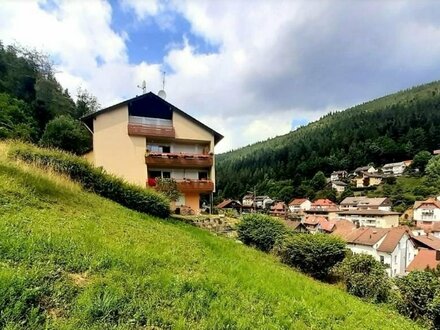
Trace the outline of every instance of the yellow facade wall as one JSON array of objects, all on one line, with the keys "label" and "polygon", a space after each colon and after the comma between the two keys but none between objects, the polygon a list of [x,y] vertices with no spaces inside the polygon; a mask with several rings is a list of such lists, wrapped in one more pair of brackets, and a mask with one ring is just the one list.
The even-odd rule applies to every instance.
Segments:
[{"label": "yellow facade wall", "polygon": [[[215,145],[214,140],[214,136],[212,133],[176,112],[173,112],[173,125],[175,130],[175,134],[176,139],[190,140],[201,141],[205,141],[210,143],[210,152],[214,153],[214,147]],[[214,183],[214,192],[215,190],[215,165],[213,165],[210,172],[210,178]],[[213,164],[215,164],[215,155],[213,158]]]},{"label": "yellow facade wall", "polygon": [[200,209],[199,203],[200,199],[200,194],[196,193],[185,193],[185,205],[191,207],[194,211],[198,213]]},{"label": "yellow facade wall", "polygon": [[92,149],[91,151],[90,151],[83,155],[84,158],[89,162],[93,164],[94,164],[94,153]]},{"label": "yellow facade wall", "polygon": [[145,163],[146,140],[145,137],[136,137],[128,135],[128,109],[126,105],[109,112],[100,114],[94,121],[94,129],[93,142],[94,150],[93,155],[95,165],[104,167],[107,172],[120,176],[132,183],[145,187],[147,175]]}]

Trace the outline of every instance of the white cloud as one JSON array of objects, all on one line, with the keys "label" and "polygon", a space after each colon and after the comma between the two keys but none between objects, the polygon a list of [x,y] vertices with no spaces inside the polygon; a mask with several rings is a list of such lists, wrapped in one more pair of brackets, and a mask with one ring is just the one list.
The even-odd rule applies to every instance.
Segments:
[{"label": "white cloud", "polygon": [[134,10],[135,13],[138,19],[141,20],[145,19],[148,16],[153,16],[157,14],[159,12],[160,8],[159,4],[157,0],[121,0],[121,4],[125,9],[130,10]]},{"label": "white cloud", "polygon": [[0,38],[6,43],[16,42],[44,49],[57,59],[57,76],[62,84],[74,92],[79,85],[88,89],[106,106],[141,92],[136,87],[145,78],[148,88],[157,92],[161,87],[160,66],[165,65],[173,70],[167,74],[166,88],[169,101],[226,136],[216,151],[223,151],[288,132],[293,119],[315,120],[324,113],[410,86],[438,78],[440,49],[440,24],[437,19],[440,13],[440,3],[419,0],[416,5],[409,1],[378,2],[374,1],[351,2],[343,1],[228,1],[142,1],[124,0],[121,4],[124,9],[133,11],[139,21],[151,18],[165,30],[173,30],[174,14],[183,15],[190,24],[192,32],[218,48],[216,52],[202,53],[184,37],[184,43],[171,45],[161,63],[129,63],[126,44],[131,36],[126,33],[117,34],[111,27],[112,8],[106,1],[57,1],[57,6],[49,11],[42,10],[36,1],[31,2],[3,1],[0,13]]}]

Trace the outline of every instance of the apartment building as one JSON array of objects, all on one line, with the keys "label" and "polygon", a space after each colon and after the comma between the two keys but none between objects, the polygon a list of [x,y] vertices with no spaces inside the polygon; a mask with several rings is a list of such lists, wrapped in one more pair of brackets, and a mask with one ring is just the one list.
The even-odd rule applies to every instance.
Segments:
[{"label": "apartment building", "polygon": [[101,166],[108,172],[122,177],[128,181],[143,187],[155,187],[156,178],[172,178],[176,180],[181,196],[174,206],[188,206],[197,212],[201,206],[202,200],[209,201],[215,189],[215,171],[214,146],[224,137],[199,121],[153,93],[149,92],[109,107],[84,117],[83,121],[93,135],[93,149],[85,156],[96,166]]}]

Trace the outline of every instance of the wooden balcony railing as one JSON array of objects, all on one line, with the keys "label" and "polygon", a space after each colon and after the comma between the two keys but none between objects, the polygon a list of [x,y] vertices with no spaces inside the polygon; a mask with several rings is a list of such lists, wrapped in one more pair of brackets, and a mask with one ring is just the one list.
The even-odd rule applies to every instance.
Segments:
[{"label": "wooden balcony railing", "polygon": [[177,181],[178,189],[182,192],[200,192],[198,193],[207,192],[212,192],[214,189],[214,185],[213,181],[207,179],[205,180],[198,180],[188,179],[186,180],[175,180]]},{"label": "wooden balcony railing", "polygon": [[175,131],[173,126],[151,125],[142,124],[136,123],[128,123],[128,135],[135,136],[155,137],[170,138],[175,138]]},{"label": "wooden balcony railing", "polygon": [[[180,191],[184,193],[189,192],[208,193],[213,191],[214,189],[214,182],[208,179],[199,180],[191,179],[184,179],[182,180],[176,180],[177,186],[179,190]],[[154,178],[150,178],[148,179],[147,180],[146,185],[154,188],[156,185],[156,179]]]},{"label": "wooden balcony railing", "polygon": [[148,166],[156,167],[175,168],[208,168],[213,166],[213,156],[208,154],[194,154],[172,153],[147,153],[145,156],[145,161]]}]

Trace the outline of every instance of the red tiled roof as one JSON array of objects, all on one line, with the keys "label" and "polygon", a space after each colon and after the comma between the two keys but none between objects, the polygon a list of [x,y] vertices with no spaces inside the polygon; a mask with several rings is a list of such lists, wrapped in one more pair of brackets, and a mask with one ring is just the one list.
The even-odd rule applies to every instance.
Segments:
[{"label": "red tiled roof", "polygon": [[325,217],[317,216],[307,216],[304,221],[303,223],[306,225],[318,225],[322,220],[326,221]]},{"label": "red tiled roof", "polygon": [[271,210],[276,210],[283,211],[285,208],[286,207],[284,202],[279,202],[275,204],[276,205],[271,206]]},{"label": "red tiled roof", "polygon": [[420,246],[421,245],[430,249],[435,250],[439,249],[440,251],[440,239],[436,237],[431,235],[424,236],[416,236],[412,235],[412,238],[415,243]]},{"label": "red tiled roof", "polygon": [[381,240],[389,231],[389,229],[379,228],[367,228],[363,227],[357,229],[348,235],[346,239],[347,243],[361,245],[372,246]]},{"label": "red tiled roof", "polygon": [[430,198],[425,201],[416,201],[414,204],[414,209],[416,209],[422,206],[425,208],[440,208],[440,201],[437,200],[433,198]]},{"label": "red tiled roof", "polygon": [[335,222],[335,228],[332,233],[332,234],[337,236],[345,240],[356,228],[355,224],[348,220],[339,220]]},{"label": "red tiled roof", "polygon": [[285,220],[285,224],[288,225],[286,226],[294,230],[296,230],[298,227],[303,226],[305,228],[303,224],[299,221]]},{"label": "red tiled roof", "polygon": [[393,252],[401,239],[406,232],[408,236],[409,230],[407,227],[397,227],[395,228],[391,228],[387,234],[385,238],[380,245],[377,250],[381,252],[385,252],[389,253]]},{"label": "red tiled roof", "polygon": [[332,232],[334,230],[335,226],[335,222],[324,219],[325,220],[321,220],[319,224],[320,224],[322,230],[326,231],[327,232]]},{"label": "red tiled roof", "polygon": [[297,199],[293,199],[289,204],[290,205],[300,205],[304,202],[308,200],[309,199],[303,198],[295,198]]},{"label": "red tiled roof", "polygon": [[335,206],[337,205],[330,200],[328,199],[317,199],[312,203],[312,207],[321,206]]},{"label": "red tiled roof", "polygon": [[434,250],[424,249],[420,249],[418,253],[409,265],[408,264],[407,270],[408,272],[416,270],[425,270],[426,268],[435,269],[440,262],[440,260],[437,260],[437,255],[438,251]]}]

